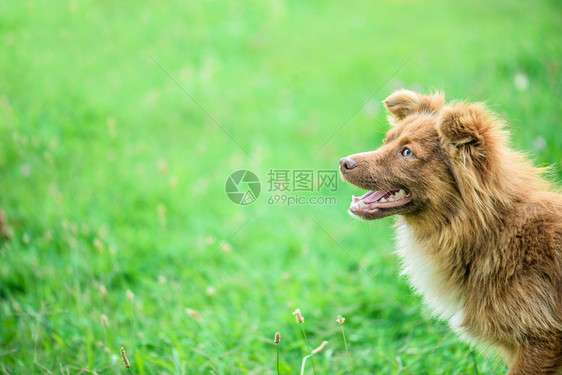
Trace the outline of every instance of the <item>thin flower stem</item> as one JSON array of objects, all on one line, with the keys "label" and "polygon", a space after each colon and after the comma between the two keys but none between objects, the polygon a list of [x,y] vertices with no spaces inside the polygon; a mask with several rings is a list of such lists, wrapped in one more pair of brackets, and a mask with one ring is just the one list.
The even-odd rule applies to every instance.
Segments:
[{"label": "thin flower stem", "polygon": [[[311,354],[308,355],[303,358],[302,362],[300,375],[304,375],[306,360],[314,355],[319,353],[323,350],[325,349],[328,344],[328,341],[323,341],[321,345],[312,351]],[[314,366],[313,364],[313,368],[315,372]]]},{"label": "thin flower stem", "polygon": [[277,365],[276,363],[277,374],[280,375],[279,360],[279,344],[276,344],[277,348]]},{"label": "thin flower stem", "polygon": [[347,343],[343,325],[341,327],[343,340],[344,342],[344,346],[345,348],[348,365],[348,370],[350,374],[352,370],[350,357],[349,355]]},{"label": "thin flower stem", "polygon": [[[300,323],[301,327],[305,341],[309,354],[307,357],[312,357],[312,352],[310,348],[306,334],[303,323]],[[316,375],[315,367],[314,363],[314,359],[311,359],[313,369],[313,373]],[[303,368],[304,366],[304,360],[303,362]]]},{"label": "thin flower stem", "polygon": [[303,358],[301,366],[301,370],[300,375],[304,375],[306,360],[310,357],[312,356],[310,355],[308,355]]}]

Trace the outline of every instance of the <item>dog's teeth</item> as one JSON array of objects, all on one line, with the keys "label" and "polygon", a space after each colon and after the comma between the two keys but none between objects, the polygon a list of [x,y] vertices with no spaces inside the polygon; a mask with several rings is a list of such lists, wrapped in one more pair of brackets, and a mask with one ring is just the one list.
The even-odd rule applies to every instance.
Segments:
[{"label": "dog's teeth", "polygon": [[396,200],[396,197],[394,195],[390,195],[388,198],[388,202],[389,201],[391,202]]},{"label": "dog's teeth", "polygon": [[378,201],[383,203],[388,201],[387,200],[387,199],[383,197],[384,198],[382,198]]},{"label": "dog's teeth", "polygon": [[365,207],[366,205],[364,201],[360,201],[358,204],[358,207],[361,208]]},{"label": "dog's teeth", "polygon": [[395,195],[399,198],[404,198],[406,195],[405,191],[402,189],[400,189],[398,193]]}]

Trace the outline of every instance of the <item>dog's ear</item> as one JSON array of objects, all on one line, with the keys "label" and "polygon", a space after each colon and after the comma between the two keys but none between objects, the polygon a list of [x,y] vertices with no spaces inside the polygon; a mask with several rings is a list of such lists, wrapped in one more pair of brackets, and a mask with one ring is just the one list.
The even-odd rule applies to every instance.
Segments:
[{"label": "dog's ear", "polygon": [[422,95],[412,91],[404,89],[402,89],[395,92],[382,102],[394,118],[390,120],[401,120],[413,113],[420,112],[431,112],[437,114],[442,108],[444,104],[444,97],[442,93],[437,93],[430,95]]},{"label": "dog's ear", "polygon": [[473,164],[477,164],[483,161],[488,153],[486,150],[495,147],[498,142],[501,141],[501,133],[498,128],[497,120],[486,110],[482,104],[471,104],[459,103],[443,109],[440,114],[437,124],[437,130],[440,137],[443,148],[452,156],[461,158],[463,162],[470,160]]}]

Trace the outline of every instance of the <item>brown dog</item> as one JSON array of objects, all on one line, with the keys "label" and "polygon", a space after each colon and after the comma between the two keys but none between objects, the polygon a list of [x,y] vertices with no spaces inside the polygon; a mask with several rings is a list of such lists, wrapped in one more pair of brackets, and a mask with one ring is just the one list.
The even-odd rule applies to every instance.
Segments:
[{"label": "brown dog", "polygon": [[551,192],[552,188],[541,176],[541,170],[533,167],[524,157],[507,146],[507,134],[501,127],[501,123],[480,104],[445,104],[442,94],[427,96],[400,89],[383,102],[390,113],[389,120],[392,126],[380,148],[374,151],[356,154],[340,159],[340,170],[343,180],[370,191],[361,197],[353,197],[349,212],[357,218],[372,220],[392,215],[399,215],[397,221],[398,254],[402,259],[403,271],[415,289],[438,316],[449,321],[450,326],[465,339],[498,347],[510,367],[509,374],[549,374],[562,372],[562,195]]}]

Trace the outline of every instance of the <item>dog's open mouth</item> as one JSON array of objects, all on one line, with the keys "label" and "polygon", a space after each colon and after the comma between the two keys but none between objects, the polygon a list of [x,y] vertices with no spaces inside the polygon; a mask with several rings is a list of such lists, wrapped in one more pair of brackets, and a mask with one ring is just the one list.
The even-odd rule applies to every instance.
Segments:
[{"label": "dog's open mouth", "polygon": [[411,201],[411,194],[407,191],[403,189],[370,191],[359,197],[352,196],[352,201],[350,205],[350,211],[355,214],[365,214],[374,213],[382,209],[387,209],[396,208],[404,205]]}]

